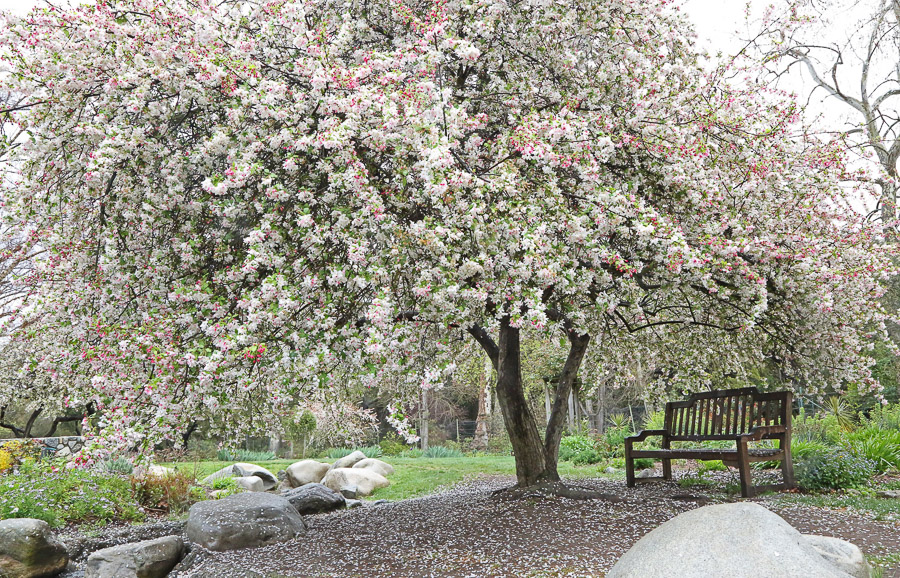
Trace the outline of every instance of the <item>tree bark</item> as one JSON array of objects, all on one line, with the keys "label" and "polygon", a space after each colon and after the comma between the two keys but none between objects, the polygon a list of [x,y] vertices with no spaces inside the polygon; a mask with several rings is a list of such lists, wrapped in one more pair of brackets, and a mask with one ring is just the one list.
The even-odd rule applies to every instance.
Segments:
[{"label": "tree bark", "polygon": [[533,414],[524,395],[521,372],[520,332],[518,328],[510,327],[508,319],[503,319],[500,324],[497,387],[498,400],[515,455],[517,479],[519,487],[528,487],[544,482],[559,481],[555,459],[548,460]]},{"label": "tree bark", "polygon": [[556,388],[556,397],[547,426],[545,445],[546,454],[549,460],[553,462],[554,467],[558,460],[558,453],[560,441],[563,433],[563,426],[567,415],[570,411],[569,404],[569,396],[572,391],[575,380],[590,341],[590,335],[577,335],[573,329],[568,329],[568,334],[570,349]]}]

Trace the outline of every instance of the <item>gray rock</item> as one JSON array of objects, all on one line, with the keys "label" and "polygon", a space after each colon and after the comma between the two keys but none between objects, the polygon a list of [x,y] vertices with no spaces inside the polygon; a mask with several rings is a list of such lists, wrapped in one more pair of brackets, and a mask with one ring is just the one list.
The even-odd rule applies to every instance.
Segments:
[{"label": "gray rock", "polygon": [[361,507],[365,504],[362,500],[354,499],[347,499],[346,502],[346,508],[348,509],[352,509],[356,508]]},{"label": "gray rock", "polygon": [[371,495],[374,490],[380,488],[387,487],[391,484],[385,477],[371,470],[366,469],[348,468],[338,468],[329,470],[322,482],[326,486],[336,491],[340,492],[342,488],[353,486],[357,486],[357,497],[363,497]]},{"label": "gray rock", "polygon": [[613,466],[609,466],[604,469],[604,473],[610,474],[615,473],[617,472],[616,468],[612,467]]},{"label": "gray rock", "polygon": [[381,499],[372,502],[371,505],[374,506],[390,504],[392,502],[389,500],[385,499]]},{"label": "gray rock", "polygon": [[257,492],[261,492],[265,491],[263,480],[255,476],[244,476],[233,478],[237,486],[245,491]]},{"label": "gray rock", "polygon": [[85,570],[85,578],[163,578],[177,565],[184,551],[184,542],[180,536],[170,536],[152,540],[111,547],[93,553],[88,558]]},{"label": "gray rock", "polygon": [[27,518],[0,520],[0,575],[4,578],[32,578],[55,575],[63,571],[68,563],[68,556],[64,545],[53,536],[49,525],[44,521]]},{"label": "gray rock", "polygon": [[330,469],[347,468],[352,468],[357,463],[367,458],[362,452],[357,450],[346,456],[335,461],[330,467]]},{"label": "gray rock", "polygon": [[358,499],[359,490],[358,486],[354,485],[348,485],[340,488],[340,493],[344,498],[349,499]]},{"label": "gray rock", "polygon": [[878,491],[876,495],[880,498],[891,499],[895,499],[900,498],[900,490],[886,490],[882,491]]},{"label": "gray rock", "polygon": [[353,465],[353,468],[368,469],[377,473],[385,477],[392,475],[394,472],[394,468],[389,464],[381,460],[370,458],[366,458]]},{"label": "gray rock", "polygon": [[345,498],[339,493],[319,483],[313,483],[283,492],[282,496],[286,498],[296,509],[302,515],[313,514],[331,511],[345,506]]},{"label": "gray rock", "polygon": [[279,482],[287,481],[286,480],[287,478],[287,474],[286,470],[279,470],[276,475],[277,478]]},{"label": "gray rock", "polygon": [[285,471],[288,479],[293,487],[300,487],[306,484],[321,482],[331,466],[314,460],[304,460],[294,463],[287,467]]},{"label": "gray rock", "polygon": [[655,470],[652,468],[647,468],[637,473],[635,477],[642,479],[650,478],[655,476]]},{"label": "gray rock", "polygon": [[275,475],[265,468],[253,464],[243,463],[236,463],[230,466],[226,466],[203,479],[200,484],[207,485],[212,485],[215,480],[225,478],[255,476],[262,480],[264,492],[275,488],[278,484],[278,480]]},{"label": "gray rock", "polygon": [[249,492],[232,495],[218,500],[195,503],[190,509],[186,529],[186,535],[190,541],[210,550],[221,551],[262,546],[294,539],[305,532],[306,527],[300,515],[294,507],[286,498],[272,494],[257,492]]},{"label": "gray rock", "polygon": [[803,536],[780,517],[758,504],[746,502],[705,506],[679,515],[648,533],[623,555],[606,576],[610,578],[696,578],[714,576],[727,576],[731,578],[828,578],[869,577],[869,572],[849,574],[846,569],[858,560],[852,544],[838,545]]},{"label": "gray rock", "polygon": [[84,561],[89,554],[98,550],[124,544],[150,540],[168,536],[182,535],[184,531],[185,521],[168,521],[155,523],[135,525],[128,525],[119,529],[106,529],[98,535],[85,536],[80,534],[68,535],[65,539],[65,544],[70,560],[77,561]]}]

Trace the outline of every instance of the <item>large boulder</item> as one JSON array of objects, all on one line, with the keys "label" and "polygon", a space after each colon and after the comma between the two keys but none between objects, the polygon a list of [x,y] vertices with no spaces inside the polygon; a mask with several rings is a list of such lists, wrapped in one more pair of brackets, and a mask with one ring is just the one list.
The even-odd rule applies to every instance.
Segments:
[{"label": "large boulder", "polygon": [[277,477],[271,472],[265,468],[253,464],[245,463],[237,463],[226,466],[203,479],[201,483],[205,485],[212,485],[215,480],[223,478],[256,476],[262,480],[264,492],[273,489],[278,485]]},{"label": "large boulder", "polygon": [[647,534],[622,556],[606,576],[610,578],[643,578],[651,576],[661,578],[695,578],[726,575],[730,578],[777,578],[789,576],[793,578],[868,578],[870,571],[859,549],[847,542],[802,535],[784,520],[758,503],[742,502],[707,506],[686,512],[668,521]]},{"label": "large boulder", "polygon": [[33,578],[56,575],[64,570],[68,563],[68,556],[64,545],[53,536],[49,525],[41,520],[26,518],[0,520],[0,575],[4,578]]},{"label": "large boulder", "polygon": [[357,450],[344,457],[337,460],[331,465],[331,469],[347,468],[351,468],[357,463],[367,458],[361,451]]},{"label": "large boulder", "polygon": [[258,547],[293,539],[304,533],[306,528],[301,516],[294,507],[286,498],[272,494],[256,492],[234,494],[218,500],[198,502],[190,508],[186,530],[186,535],[190,541],[210,550],[223,551],[236,549]]},{"label": "large boulder", "polygon": [[287,467],[285,471],[288,480],[292,487],[298,488],[307,484],[320,483],[330,468],[329,464],[323,463],[313,460],[302,460]]},{"label": "large boulder", "polygon": [[366,469],[373,471],[385,477],[394,474],[394,468],[389,464],[380,460],[372,458],[367,458],[354,464],[353,468]]},{"label": "large boulder", "polygon": [[184,542],[180,536],[168,536],[161,538],[106,548],[93,553],[88,557],[84,574],[85,578],[164,578],[178,564],[184,552]]},{"label": "large boulder", "polygon": [[282,496],[286,498],[295,508],[302,515],[321,513],[344,507],[345,503],[345,498],[339,493],[320,483],[311,483],[282,493]]},{"label": "large boulder", "polygon": [[329,470],[322,482],[327,487],[337,492],[341,492],[342,487],[357,486],[357,494],[360,496],[366,496],[371,495],[374,490],[380,488],[387,487],[391,484],[385,477],[369,469],[357,468],[338,468]]}]

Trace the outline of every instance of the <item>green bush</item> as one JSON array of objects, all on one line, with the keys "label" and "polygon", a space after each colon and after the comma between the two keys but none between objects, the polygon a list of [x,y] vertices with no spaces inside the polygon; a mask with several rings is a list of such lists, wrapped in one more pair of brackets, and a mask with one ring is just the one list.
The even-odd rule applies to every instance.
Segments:
[{"label": "green bush", "polygon": [[132,474],[134,469],[133,464],[128,459],[121,457],[104,460],[100,465],[100,469],[105,472],[119,474],[127,476]]},{"label": "green bush", "polygon": [[17,472],[0,477],[0,519],[15,518],[34,518],[42,520],[55,527],[71,523],[93,522],[103,524],[118,521],[134,521],[143,519],[144,515],[133,495],[128,479],[120,476],[110,476],[105,472],[57,468],[48,464],[25,460]]},{"label": "green bush", "polygon": [[[653,468],[655,464],[654,460],[650,458],[635,458],[634,461],[634,466],[636,470],[643,470],[649,468]],[[624,461],[622,466],[624,468]]]},{"label": "green bush", "polygon": [[558,457],[560,461],[570,461],[577,465],[593,464],[602,461],[604,455],[597,446],[596,441],[590,437],[578,435],[565,436],[561,439]]},{"label": "green bush", "polygon": [[400,453],[397,457],[406,458],[419,458],[423,457],[424,452],[418,448],[409,448]]},{"label": "green bush", "polygon": [[378,458],[382,457],[383,453],[381,447],[376,445],[368,446],[356,448],[355,447],[354,451],[360,451],[368,458]]},{"label": "green bush", "polygon": [[595,464],[603,460],[604,458],[602,454],[593,449],[583,451],[575,454],[571,460],[574,465],[588,465]]},{"label": "green bush", "polygon": [[345,457],[354,451],[354,450],[347,448],[331,448],[326,451],[326,457],[332,459],[339,459]]},{"label": "green bush", "polygon": [[237,489],[237,484],[233,477],[224,477],[222,478],[218,478],[212,481],[212,490],[226,490]]},{"label": "green bush", "polygon": [[803,488],[813,490],[851,488],[866,484],[876,472],[875,464],[871,460],[842,449],[823,452],[811,452],[801,460],[797,462],[797,482]]},{"label": "green bush", "polygon": [[[626,437],[633,435],[634,432],[627,425],[620,427],[611,427],[606,430],[603,435],[603,442],[609,457],[620,457],[624,455],[624,441]],[[658,440],[652,440],[652,443],[658,443]]]},{"label": "green bush", "polygon": [[698,475],[702,476],[703,475],[708,472],[715,471],[725,471],[729,470],[721,460],[699,460],[699,466]]},{"label": "green bush", "polygon": [[464,456],[459,450],[442,446],[432,446],[423,451],[423,457],[428,458],[459,458]]},{"label": "green bush", "polygon": [[267,461],[275,459],[275,453],[266,451],[253,451],[241,449],[233,450],[221,449],[217,451],[217,459],[220,461],[247,462],[254,462]]},{"label": "green bush", "polygon": [[390,456],[396,456],[407,450],[409,447],[405,442],[398,434],[391,432],[383,437],[379,445],[383,455]]},{"label": "green bush", "polygon": [[851,453],[867,458],[873,462],[877,473],[881,474],[892,468],[900,468],[900,430],[886,430],[871,426],[848,435],[847,447]]}]

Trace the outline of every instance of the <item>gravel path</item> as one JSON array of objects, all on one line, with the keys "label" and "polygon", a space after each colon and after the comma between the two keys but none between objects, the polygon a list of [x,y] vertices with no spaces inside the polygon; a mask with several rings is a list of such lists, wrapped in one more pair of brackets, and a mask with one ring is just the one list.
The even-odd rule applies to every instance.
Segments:
[{"label": "gravel path", "polygon": [[[305,518],[310,530],[299,540],[259,549],[210,554],[198,565],[178,578],[373,577],[512,577],[603,576],[620,556],[644,534],[676,515],[704,504],[727,500],[723,494],[701,495],[704,488],[687,490],[672,483],[650,483],[628,490],[623,481],[598,479],[579,481],[579,485],[621,496],[622,502],[553,498],[506,500],[493,496],[492,491],[512,485],[513,479],[504,477],[475,480],[443,493],[417,499]],[[847,512],[781,507],[765,498],[761,501],[804,532],[838,536],[854,542],[867,553],[880,554],[900,551],[900,524],[872,521]],[[900,572],[890,568],[885,577],[900,576]]]}]

